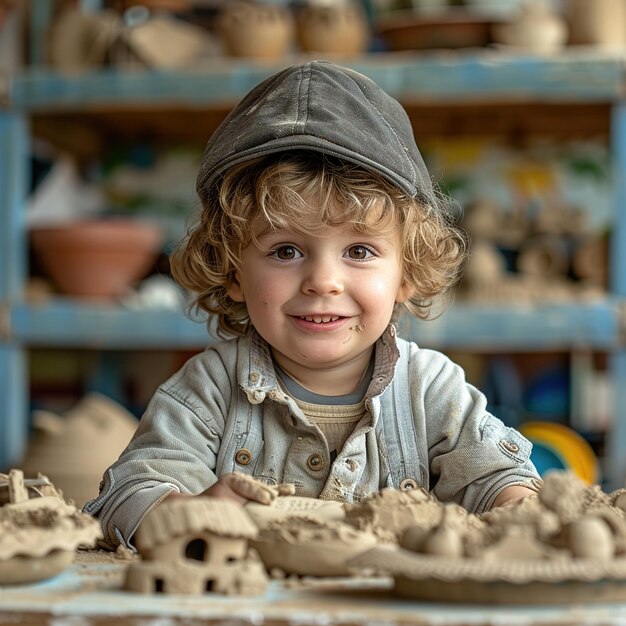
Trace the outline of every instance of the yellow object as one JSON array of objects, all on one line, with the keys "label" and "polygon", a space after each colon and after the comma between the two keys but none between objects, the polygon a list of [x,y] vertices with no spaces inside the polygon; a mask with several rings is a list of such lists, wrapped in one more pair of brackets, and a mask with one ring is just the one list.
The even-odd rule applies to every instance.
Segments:
[{"label": "yellow object", "polygon": [[557,423],[535,421],[525,423],[519,428],[520,432],[532,442],[545,445],[554,450],[565,462],[570,470],[582,480],[589,484],[594,484],[598,482],[599,474],[597,457],[588,442],[571,428]]}]

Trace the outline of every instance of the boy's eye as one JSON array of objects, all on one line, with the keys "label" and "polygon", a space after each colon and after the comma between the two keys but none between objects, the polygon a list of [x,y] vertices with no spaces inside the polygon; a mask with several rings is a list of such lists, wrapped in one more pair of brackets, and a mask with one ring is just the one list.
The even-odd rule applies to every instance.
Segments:
[{"label": "boy's eye", "polygon": [[286,246],[281,246],[275,249],[272,254],[277,258],[281,260],[289,260],[297,258],[300,254],[298,250],[294,246],[284,245]]},{"label": "boy's eye", "polygon": [[363,260],[373,255],[371,250],[365,246],[361,245],[352,245],[348,250],[348,256],[352,259],[359,260]]}]

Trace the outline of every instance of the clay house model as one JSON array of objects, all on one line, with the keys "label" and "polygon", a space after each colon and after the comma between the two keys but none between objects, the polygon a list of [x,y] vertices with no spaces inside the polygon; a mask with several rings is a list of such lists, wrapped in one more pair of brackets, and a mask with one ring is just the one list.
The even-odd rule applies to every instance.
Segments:
[{"label": "clay house model", "polygon": [[231,594],[259,594],[265,591],[267,583],[266,570],[257,553],[247,543],[258,535],[258,529],[241,506],[227,501],[201,497],[191,498],[171,498],[151,511],[140,524],[135,536],[136,547],[142,558],[130,564],[127,573],[125,585],[127,590],[144,593],[201,594],[208,592]]}]

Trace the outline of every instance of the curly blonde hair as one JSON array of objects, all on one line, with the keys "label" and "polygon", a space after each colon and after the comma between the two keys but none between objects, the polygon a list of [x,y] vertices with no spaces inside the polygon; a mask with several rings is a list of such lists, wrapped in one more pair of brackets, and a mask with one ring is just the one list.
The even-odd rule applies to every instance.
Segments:
[{"label": "curly blonde hair", "polygon": [[272,228],[310,232],[310,217],[313,210],[318,211],[321,224],[333,226],[351,225],[361,233],[379,233],[392,228],[400,228],[402,244],[401,256],[405,280],[412,288],[412,297],[400,305],[421,319],[427,318],[434,298],[446,292],[457,282],[467,249],[466,236],[455,227],[448,205],[439,193],[437,206],[429,206],[411,197],[380,175],[342,160],[312,152],[274,154],[232,166],[214,188],[206,189],[200,176],[196,189],[203,205],[200,217],[171,256],[171,271],[178,283],[194,295],[190,308],[218,316],[218,335],[228,337],[245,334],[250,326],[246,305],[231,299],[228,290],[241,263],[242,250],[254,240],[255,225],[262,223]]}]

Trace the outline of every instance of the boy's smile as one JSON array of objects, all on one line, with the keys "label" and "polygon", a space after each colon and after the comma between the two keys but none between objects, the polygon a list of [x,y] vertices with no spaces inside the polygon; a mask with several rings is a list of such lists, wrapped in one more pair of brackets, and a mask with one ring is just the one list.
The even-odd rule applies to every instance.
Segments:
[{"label": "boy's smile", "polygon": [[374,344],[388,326],[395,304],[409,298],[410,290],[404,283],[400,254],[400,234],[395,230],[374,235],[361,233],[350,227],[317,225],[313,234],[292,230],[264,230],[257,233],[257,241],[251,243],[243,250],[241,266],[228,293],[234,301],[245,302],[252,325],[271,346],[273,357],[282,368],[309,389],[327,395],[339,395],[353,391],[368,366]]}]

